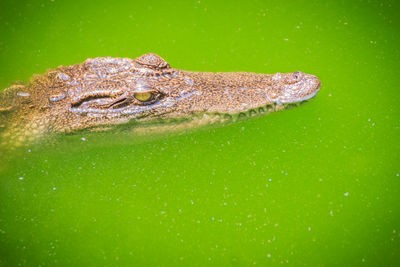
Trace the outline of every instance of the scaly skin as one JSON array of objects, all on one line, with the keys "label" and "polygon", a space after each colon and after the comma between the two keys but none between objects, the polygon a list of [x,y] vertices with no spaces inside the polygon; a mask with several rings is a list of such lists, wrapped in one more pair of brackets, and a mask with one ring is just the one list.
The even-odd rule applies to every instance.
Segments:
[{"label": "scaly skin", "polygon": [[139,125],[150,125],[153,121],[175,120],[191,118],[203,118],[222,121],[239,116],[267,113],[285,108],[289,105],[303,102],[315,96],[320,87],[320,80],[315,76],[299,72],[290,73],[262,74],[239,72],[224,73],[192,72],[171,68],[167,62],[157,55],[149,53],[135,59],[123,58],[100,58],[88,59],[83,63],[70,66],[61,66],[42,75],[35,75],[28,85],[14,85],[0,94],[0,140],[3,146],[15,146],[30,143],[49,133],[71,132],[88,128],[100,130],[133,120]]}]

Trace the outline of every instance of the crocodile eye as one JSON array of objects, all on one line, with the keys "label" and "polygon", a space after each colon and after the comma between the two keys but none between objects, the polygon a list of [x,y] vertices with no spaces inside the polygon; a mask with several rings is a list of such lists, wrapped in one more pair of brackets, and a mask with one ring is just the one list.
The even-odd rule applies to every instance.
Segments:
[{"label": "crocodile eye", "polygon": [[142,102],[146,102],[150,101],[154,98],[154,94],[151,92],[136,92],[138,93],[134,93],[134,97],[138,100]]}]

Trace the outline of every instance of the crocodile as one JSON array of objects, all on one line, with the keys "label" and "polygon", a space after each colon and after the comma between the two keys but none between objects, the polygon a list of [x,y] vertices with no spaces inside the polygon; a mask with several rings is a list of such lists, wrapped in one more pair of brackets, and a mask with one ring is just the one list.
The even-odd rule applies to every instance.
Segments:
[{"label": "crocodile", "polygon": [[69,66],[61,66],[55,69],[48,70],[45,74],[33,76],[28,84],[15,84],[0,93],[0,145],[18,146],[36,141],[47,135],[54,133],[72,133],[82,129],[100,130],[109,129],[115,126],[134,121],[136,129],[143,125],[154,125],[158,122],[168,122],[173,121],[174,125],[185,124],[186,126],[214,121],[231,121],[239,118],[265,114],[301,104],[314,97],[320,89],[320,80],[315,76],[298,71],[291,73],[264,74],[243,72],[193,72],[173,68],[161,57],[152,53],[148,53],[134,59],[106,57],[90,58],[82,63]]}]

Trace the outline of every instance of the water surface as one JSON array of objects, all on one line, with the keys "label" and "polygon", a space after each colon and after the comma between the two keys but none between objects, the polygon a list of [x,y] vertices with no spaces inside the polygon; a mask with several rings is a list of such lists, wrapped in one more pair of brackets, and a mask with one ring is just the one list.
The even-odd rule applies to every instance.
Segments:
[{"label": "water surface", "polygon": [[29,147],[23,151],[9,153],[0,163],[0,265],[72,265],[76,266],[127,265],[149,266],[154,265],[257,265],[393,266],[400,262],[400,238],[399,93],[399,4],[395,1],[235,1],[228,4],[224,1],[129,1],[111,4],[107,2],[39,1],[1,1],[0,11],[0,88],[5,88],[16,80],[28,81],[31,75],[62,65],[80,63],[89,57],[110,56],[134,58],[144,53],[153,52],[162,56],[175,68],[202,71],[248,71],[265,73],[302,71],[320,76],[322,88],[315,100],[298,108],[230,125],[155,138],[137,138],[128,134],[81,134],[59,137],[56,144]]}]

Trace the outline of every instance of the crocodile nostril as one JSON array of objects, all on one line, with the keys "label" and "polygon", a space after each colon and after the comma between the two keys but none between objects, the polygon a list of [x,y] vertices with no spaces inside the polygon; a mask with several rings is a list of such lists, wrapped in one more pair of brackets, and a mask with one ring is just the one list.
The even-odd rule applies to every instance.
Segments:
[{"label": "crocodile nostril", "polygon": [[304,75],[305,74],[299,71],[295,71],[297,72],[289,73],[287,74],[286,79],[286,83],[290,84],[298,82],[303,78]]},{"label": "crocodile nostril", "polygon": [[293,76],[296,80],[299,79],[300,75],[300,73],[301,72],[297,71],[293,73]]}]

